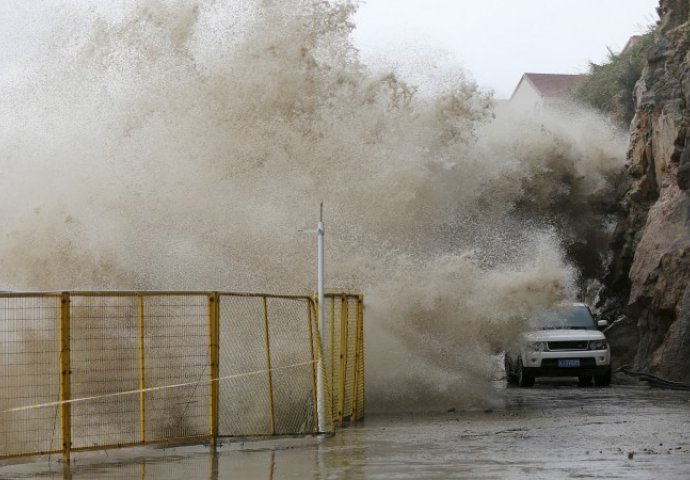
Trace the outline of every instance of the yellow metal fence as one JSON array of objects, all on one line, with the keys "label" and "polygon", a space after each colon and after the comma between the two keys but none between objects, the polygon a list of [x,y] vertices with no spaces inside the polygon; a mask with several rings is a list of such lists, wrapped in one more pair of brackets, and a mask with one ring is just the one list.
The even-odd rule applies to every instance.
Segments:
[{"label": "yellow metal fence", "polygon": [[325,308],[326,314],[325,359],[326,373],[328,377],[328,383],[333,386],[331,390],[331,415],[337,425],[347,421],[360,419],[364,413],[364,393],[363,306],[362,296],[343,294],[327,295]]},{"label": "yellow metal fence", "polygon": [[[61,453],[67,461],[72,451],[186,441],[213,441],[223,436],[307,434],[325,430],[317,422],[317,363],[321,354],[315,301],[310,297],[216,292],[71,292],[63,293],[0,293],[0,458],[31,455]],[[361,295],[327,294],[323,376],[329,427],[364,418],[363,304]]]}]

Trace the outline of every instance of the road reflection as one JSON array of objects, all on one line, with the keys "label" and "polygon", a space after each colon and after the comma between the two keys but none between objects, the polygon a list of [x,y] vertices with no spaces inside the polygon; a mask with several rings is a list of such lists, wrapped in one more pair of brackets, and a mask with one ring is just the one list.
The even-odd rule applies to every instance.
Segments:
[{"label": "road reflection", "polygon": [[496,387],[491,407],[468,411],[450,409],[440,413],[410,413],[370,416],[365,422],[339,431],[337,435],[256,440],[227,439],[215,448],[200,445],[171,448],[140,448],[78,454],[70,466],[43,460],[32,463],[0,466],[0,478],[111,479],[173,480],[177,479],[256,480],[295,478],[312,480],[384,478],[389,479],[430,479],[463,478],[496,479],[521,477],[550,478],[593,477],[604,478],[690,478],[690,397],[689,393],[620,387],[598,389],[543,382],[530,389]]}]

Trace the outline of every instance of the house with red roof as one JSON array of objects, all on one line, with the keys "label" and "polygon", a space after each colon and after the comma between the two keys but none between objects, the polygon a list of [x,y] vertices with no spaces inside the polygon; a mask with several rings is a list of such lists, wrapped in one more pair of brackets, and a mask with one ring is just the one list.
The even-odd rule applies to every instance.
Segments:
[{"label": "house with red roof", "polygon": [[535,73],[524,73],[509,101],[509,107],[532,112],[538,115],[546,108],[551,109],[557,109],[566,106],[569,102],[569,93],[587,79],[587,75],[581,74],[557,74]]}]

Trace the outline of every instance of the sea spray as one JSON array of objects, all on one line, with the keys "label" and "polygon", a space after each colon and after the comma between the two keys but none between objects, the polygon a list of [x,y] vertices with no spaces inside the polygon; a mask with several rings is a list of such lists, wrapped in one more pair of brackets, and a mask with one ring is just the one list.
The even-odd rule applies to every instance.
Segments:
[{"label": "sea spray", "polygon": [[487,397],[492,355],[515,340],[533,309],[577,295],[578,259],[568,252],[580,240],[581,224],[596,238],[605,238],[605,209],[588,210],[589,203],[605,197],[624,155],[610,128],[595,116],[578,117],[579,129],[565,128],[558,118],[493,121],[492,98],[461,74],[424,95],[394,72],[373,70],[361,62],[350,40],[355,4],[299,1],[146,1],[123,3],[116,8],[64,6],[57,15],[34,13],[51,33],[26,68],[1,78],[0,187],[6,195],[1,210],[0,277],[4,289],[169,289],[310,292],[314,287],[313,239],[297,231],[312,224],[323,199],[327,225],[327,287],[359,289],[365,294],[367,400],[372,411],[481,403]]}]

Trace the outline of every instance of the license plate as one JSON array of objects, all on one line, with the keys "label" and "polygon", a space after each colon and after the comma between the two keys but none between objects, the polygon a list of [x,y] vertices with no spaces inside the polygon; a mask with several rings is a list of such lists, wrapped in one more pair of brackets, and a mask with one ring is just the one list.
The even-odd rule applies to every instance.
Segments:
[{"label": "license plate", "polygon": [[558,367],[561,368],[576,368],[580,367],[580,360],[578,359],[559,359],[558,362]]}]

